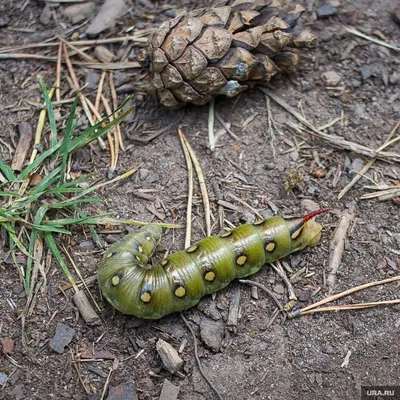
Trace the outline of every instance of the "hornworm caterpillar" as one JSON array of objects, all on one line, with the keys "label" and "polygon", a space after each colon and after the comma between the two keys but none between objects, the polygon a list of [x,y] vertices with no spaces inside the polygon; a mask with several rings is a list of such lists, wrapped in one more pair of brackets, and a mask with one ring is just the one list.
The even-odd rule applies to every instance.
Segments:
[{"label": "hornworm caterpillar", "polygon": [[319,242],[322,228],[320,224],[314,221],[314,217],[331,209],[323,209],[309,213],[302,217],[286,217],[276,216],[250,224],[241,225],[218,236],[208,237],[184,250],[170,255],[157,266],[152,267],[147,264],[161,237],[162,230],[158,225],[150,224],[137,233],[128,235],[119,242],[112,245],[106,252],[98,272],[99,285],[104,296],[116,309],[125,314],[132,314],[140,318],[151,319],[158,319],[173,312],[185,310],[197,304],[203,296],[224,288],[234,279],[241,278],[255,273],[264,265],[307,247],[313,247]]}]

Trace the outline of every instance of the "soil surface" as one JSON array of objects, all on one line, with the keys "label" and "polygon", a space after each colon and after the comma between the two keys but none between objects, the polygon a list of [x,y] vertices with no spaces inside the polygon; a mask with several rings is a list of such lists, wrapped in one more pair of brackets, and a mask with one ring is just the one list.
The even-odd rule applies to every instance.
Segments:
[{"label": "soil surface", "polygon": [[[298,128],[299,122],[256,87],[233,99],[217,99],[214,110],[241,140],[234,139],[216,120],[217,148],[211,153],[208,143],[208,106],[190,106],[178,111],[165,110],[141,91],[134,89],[136,110],[121,127],[126,150],[119,155],[118,174],[140,165],[138,173],[99,193],[104,202],[86,207],[88,212],[114,211],[119,218],[186,224],[188,171],[177,132],[178,119],[203,168],[210,199],[214,235],[220,231],[217,199],[228,201],[235,209],[223,207],[225,219],[234,225],[257,220],[253,208],[266,218],[273,215],[301,215],[316,208],[331,207],[333,212],[319,217],[324,232],[318,246],[286,258],[287,265],[299,301],[297,307],[304,307],[328,296],[327,281],[331,239],[344,211],[353,210],[355,217],[348,232],[334,293],[365,283],[400,275],[400,225],[399,200],[360,199],[377,185],[399,185],[400,173],[398,164],[378,160],[340,201],[338,195],[370,158],[335,146]],[[95,280],[88,285],[100,307],[101,325],[91,326],[83,321],[72,300],[72,289],[62,290],[67,280],[56,263],[51,262],[31,315],[25,315],[26,296],[13,260],[0,260],[0,350],[0,399],[44,399],[65,398],[82,399],[119,398],[158,399],[165,379],[180,389],[179,400],[217,399],[216,395],[200,374],[195,358],[193,338],[179,313],[155,321],[144,321],[120,314],[102,300]],[[273,319],[277,307],[268,294],[258,288],[258,299],[252,297],[251,287],[235,281],[212,297],[203,298],[197,306],[184,313],[197,337],[199,355],[204,371],[224,399],[359,399],[362,385],[400,385],[400,309],[398,305],[361,310],[322,313],[285,321],[281,313]],[[326,3],[319,1],[300,1],[308,10],[303,21],[320,37],[317,47],[303,52],[302,62],[296,74],[279,76],[272,81],[273,92],[302,114],[317,128],[341,119],[324,131],[377,150],[397,123],[400,113],[400,53],[345,32],[343,23],[356,28],[364,34],[400,47],[400,27],[391,16],[396,3],[390,0],[331,1],[339,15],[317,20],[315,11]],[[35,130],[41,98],[36,76],[42,75],[50,88],[56,78],[54,62],[26,59],[0,61],[0,152],[3,161],[10,162],[18,139],[17,123],[29,122]],[[71,40],[71,22],[63,15],[64,3],[45,10],[43,1],[0,1],[0,44],[2,48],[40,42],[60,34]],[[185,1],[155,2],[138,0],[112,27],[101,34],[100,38],[123,36],[128,28],[148,29],[183,9],[189,10],[206,2]],[[93,243],[89,230],[75,227],[73,236],[64,243],[86,279],[95,276],[102,254]],[[75,172],[95,172],[97,180],[109,180],[109,153],[94,145],[79,152],[73,161]],[[339,304],[398,299],[399,282],[362,291],[336,303]],[[289,301],[287,286],[271,267],[266,267],[250,278],[272,290],[283,305]],[[179,350],[184,363],[178,373],[172,375],[164,367],[155,347],[160,338]],[[167,251],[174,252],[184,248],[184,229],[167,230],[153,259],[158,262]],[[205,237],[204,214],[199,187],[195,180],[192,229],[192,243]],[[76,67],[80,85],[90,82],[84,90],[94,100],[101,72]],[[130,69],[116,72],[117,89],[129,82],[133,87],[145,79],[145,71]],[[126,61],[135,61],[139,48],[131,44],[108,44],[108,49]],[[98,231],[108,245],[136,228],[98,227]],[[52,339],[63,324],[73,339],[59,354],[53,350]],[[237,326],[228,326],[227,320],[232,300],[240,294]],[[56,46],[18,52],[57,56]],[[74,97],[63,68],[63,98]],[[296,173],[305,180],[288,192],[287,184]],[[166,127],[162,134],[147,143],[138,141]],[[341,79],[335,87],[323,80],[328,71],[328,77]],[[60,107],[60,125],[64,121],[70,106]],[[1,235],[1,255],[6,254],[6,243]],[[399,142],[388,150],[400,153]],[[121,103],[127,94],[118,95]],[[80,124],[88,124],[83,115]]]}]

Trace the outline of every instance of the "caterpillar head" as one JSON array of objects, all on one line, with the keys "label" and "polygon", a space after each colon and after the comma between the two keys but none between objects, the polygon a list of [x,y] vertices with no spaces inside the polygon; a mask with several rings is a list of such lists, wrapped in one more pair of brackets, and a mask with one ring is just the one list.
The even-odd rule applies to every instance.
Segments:
[{"label": "caterpillar head", "polygon": [[314,220],[315,217],[323,213],[327,212],[331,210],[330,208],[320,209],[321,210],[314,211],[302,217],[289,217],[285,218],[287,224],[290,232],[291,239],[295,245],[297,250],[303,249],[305,247],[315,247],[318,243],[321,237],[321,233],[322,227],[319,223]]}]

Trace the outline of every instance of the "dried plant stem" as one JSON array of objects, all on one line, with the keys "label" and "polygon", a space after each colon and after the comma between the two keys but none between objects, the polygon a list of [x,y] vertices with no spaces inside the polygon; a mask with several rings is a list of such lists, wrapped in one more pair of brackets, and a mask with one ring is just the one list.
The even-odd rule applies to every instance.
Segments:
[{"label": "dried plant stem", "polygon": [[[114,156],[114,162],[111,166],[111,169],[115,169],[118,162],[119,152],[119,139],[117,130],[114,127],[114,150],[113,148]],[[110,115],[110,121],[114,121],[114,115],[113,117],[112,112],[107,99],[102,95],[101,94],[101,99],[104,107],[107,114]]]},{"label": "dried plant stem", "polygon": [[55,83],[56,91],[56,101],[59,102],[61,101],[61,64],[63,45],[61,41],[60,40],[57,58],[56,75],[56,85]]},{"label": "dried plant stem", "polygon": [[287,275],[282,266],[281,262],[278,260],[274,263],[270,263],[271,266],[274,270],[281,278],[284,282],[288,289],[289,295],[289,299],[294,301],[298,300],[293,287],[290,281],[287,276]]},{"label": "dried plant stem", "polygon": [[107,72],[105,71],[103,71],[100,79],[99,82],[98,88],[94,105],[96,110],[99,111],[100,107],[101,96],[102,94],[104,83],[106,76]]},{"label": "dried plant stem", "polygon": [[[118,102],[117,95],[114,82],[114,76],[113,72],[109,72],[109,81],[112,100],[113,105],[113,109],[116,110],[118,106]],[[117,125],[116,127],[118,135],[118,140],[121,152],[122,151],[126,151],[125,147],[123,143],[120,125]],[[117,118],[119,114],[115,112],[113,117]]]},{"label": "dried plant stem", "polygon": [[208,128],[208,130],[210,150],[213,151],[215,150],[215,139],[214,132],[215,112],[215,100],[213,99],[209,104]]},{"label": "dried plant stem", "polygon": [[257,282],[250,280],[246,280],[240,279],[239,282],[244,284],[256,286],[264,291],[273,299],[280,311],[282,311],[284,310],[283,306],[273,292],[265,286]]},{"label": "dried plant stem", "polygon": [[209,200],[208,196],[207,189],[203,173],[199,162],[194,152],[189,143],[185,137],[182,132],[182,137],[184,141],[193,163],[199,182],[201,192],[202,196],[204,209],[205,213],[206,228],[206,232],[207,236],[211,236],[211,224],[210,209]]},{"label": "dried plant stem", "polygon": [[[91,114],[89,109],[87,103],[85,96],[81,93],[80,86],[71,62],[69,56],[67,49],[67,46],[64,44],[63,46],[65,59],[66,61],[71,78],[74,85],[75,90],[80,94],[79,98],[83,109],[89,121],[92,126],[94,125],[94,121]],[[104,142],[100,136],[98,140],[100,147],[105,151],[106,147]]]},{"label": "dried plant stem", "polygon": [[188,198],[186,218],[186,229],[185,244],[185,248],[189,247],[191,243],[191,229],[192,211],[193,189],[193,164],[186,146],[186,142],[185,142],[183,133],[180,126],[178,128],[178,132],[184,154],[187,166],[188,172]]}]

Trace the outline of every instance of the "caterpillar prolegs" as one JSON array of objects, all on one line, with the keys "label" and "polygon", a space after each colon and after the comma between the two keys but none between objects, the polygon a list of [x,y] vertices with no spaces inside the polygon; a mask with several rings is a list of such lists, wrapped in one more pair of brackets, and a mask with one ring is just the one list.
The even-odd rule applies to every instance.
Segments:
[{"label": "caterpillar prolegs", "polygon": [[119,242],[112,245],[106,252],[98,272],[98,280],[102,293],[111,305],[124,314],[132,314],[140,318],[151,319],[158,319],[173,312],[181,311],[196,305],[202,297],[226,287],[232,280],[254,274],[264,265],[307,247],[314,247],[320,240],[322,226],[314,220],[314,217],[330,210],[324,208],[301,217],[286,217],[276,216],[250,224],[241,225],[218,236],[208,237],[182,251],[169,255],[159,265],[152,267],[147,264],[161,237],[162,229],[158,225],[150,224],[137,233],[128,235]]}]

